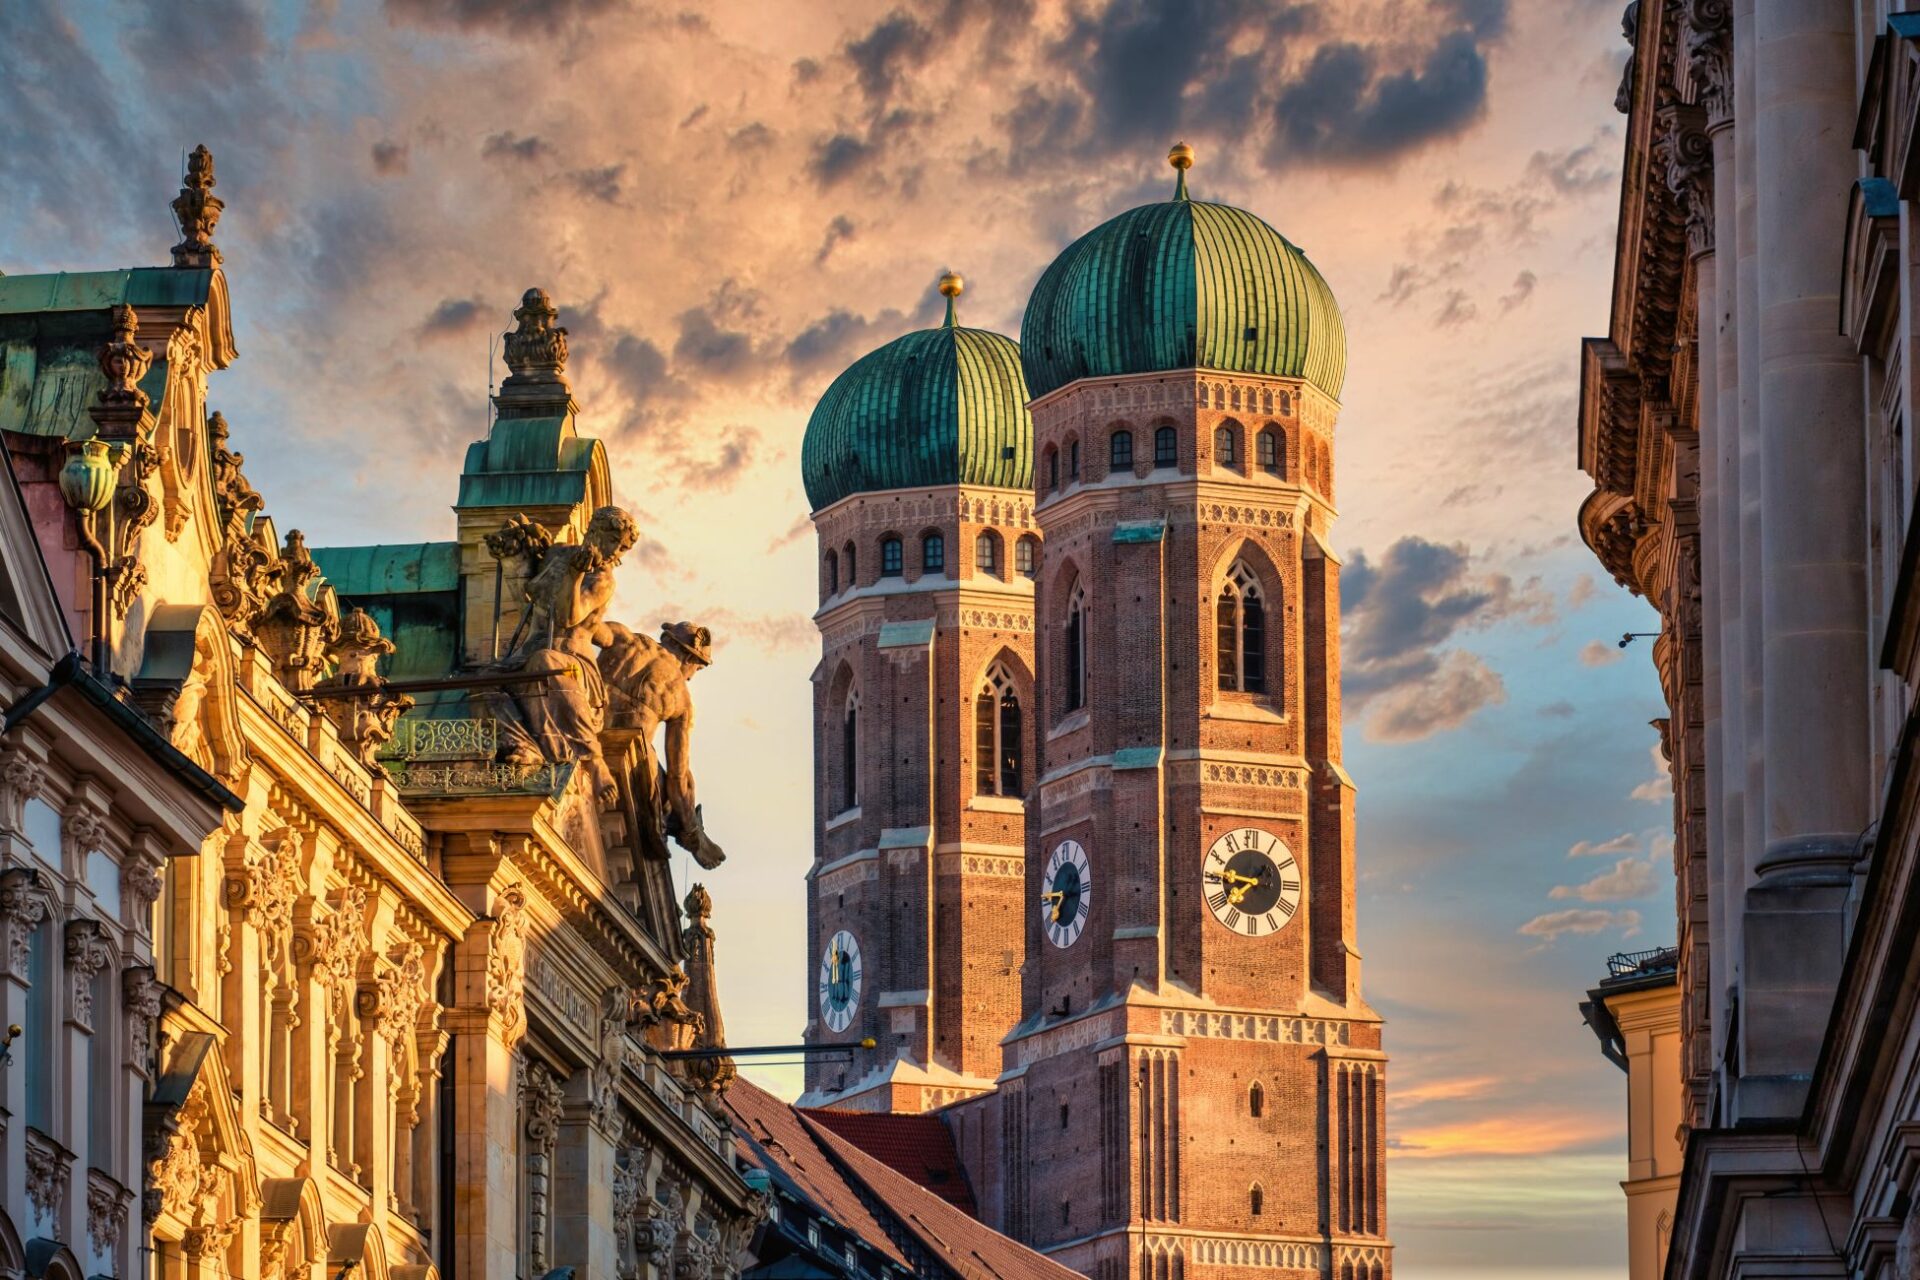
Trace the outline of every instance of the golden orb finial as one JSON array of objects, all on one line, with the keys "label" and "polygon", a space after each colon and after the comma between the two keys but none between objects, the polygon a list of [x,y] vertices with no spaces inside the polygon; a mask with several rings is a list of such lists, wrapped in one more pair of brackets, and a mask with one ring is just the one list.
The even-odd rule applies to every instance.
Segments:
[{"label": "golden orb finial", "polygon": [[1186,172],[1194,165],[1195,153],[1194,148],[1184,141],[1179,141],[1168,151],[1168,162],[1177,172],[1176,190],[1174,196],[1175,201],[1188,199]]},{"label": "golden orb finial", "polygon": [[939,292],[947,299],[945,327],[956,327],[956,298],[964,291],[964,278],[957,273],[949,270],[942,274],[938,283]]}]

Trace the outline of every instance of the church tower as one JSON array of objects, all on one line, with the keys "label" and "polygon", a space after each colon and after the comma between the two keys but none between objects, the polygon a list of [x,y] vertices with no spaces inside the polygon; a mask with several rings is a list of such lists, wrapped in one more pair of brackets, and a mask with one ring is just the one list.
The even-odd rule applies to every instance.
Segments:
[{"label": "church tower", "polygon": [[1033,576],[1041,553],[1033,516],[1031,428],[1018,346],[1002,335],[957,325],[958,275],[940,280],[948,304],[944,325],[900,337],[855,362],[829,388],[811,415],[801,465],[819,542],[821,661],[815,673],[815,855],[809,874],[809,1043],[850,1045],[870,1036],[878,1047],[807,1067],[808,1104],[881,1111],[923,1111],[990,1091],[1001,1064],[1000,1039],[1020,1016],[1020,971],[1026,953],[1025,805],[1037,754],[1033,658]]},{"label": "church tower", "polygon": [[1338,562],[1328,539],[1334,512],[1333,440],[1345,367],[1345,331],[1330,289],[1303,253],[1251,212],[1189,198],[1184,145],[1169,156],[1179,173],[1174,199],[1125,212],[1071,244],[1041,277],[1024,316],[1021,349],[1035,427],[1035,516],[1043,539],[1035,595],[1039,762],[1026,825],[1027,956],[1019,1021],[1007,1037],[997,1094],[949,1112],[980,1199],[994,1225],[1097,1280],[1197,1280],[1257,1267],[1267,1274],[1377,1278],[1391,1274],[1384,1220],[1382,1023],[1361,997],[1354,905],[1353,785],[1340,763]]}]

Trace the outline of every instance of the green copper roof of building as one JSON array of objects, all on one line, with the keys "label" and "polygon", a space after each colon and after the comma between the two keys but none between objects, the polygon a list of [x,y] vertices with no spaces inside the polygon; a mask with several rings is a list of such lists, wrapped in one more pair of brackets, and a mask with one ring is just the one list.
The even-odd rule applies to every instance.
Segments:
[{"label": "green copper roof of building", "polygon": [[1237,208],[1187,199],[1183,181],[1174,200],[1135,208],[1097,227],[1069,246],[1042,275],[1028,303],[1020,333],[1026,383],[1035,399],[1079,379],[1195,368],[1302,379],[1338,399],[1346,369],[1346,331],[1330,288],[1302,252],[1256,215]]},{"label": "green copper roof of building", "polygon": [[0,315],[105,309],[121,302],[137,307],[202,306],[208,302],[212,273],[209,269],[156,267],[89,272],[0,276]]},{"label": "green copper roof of building", "polygon": [[604,450],[598,439],[579,436],[570,414],[564,417],[499,418],[492,426],[487,439],[470,444],[460,482],[458,506],[464,508],[543,506],[564,506],[582,501],[588,493],[590,473],[606,466]]},{"label": "green copper roof of building", "polygon": [[811,415],[802,446],[802,475],[811,507],[817,511],[855,493],[956,484],[1024,488],[1032,484],[1032,426],[1018,345],[1001,334],[952,325],[906,334],[859,359],[832,383]]}]

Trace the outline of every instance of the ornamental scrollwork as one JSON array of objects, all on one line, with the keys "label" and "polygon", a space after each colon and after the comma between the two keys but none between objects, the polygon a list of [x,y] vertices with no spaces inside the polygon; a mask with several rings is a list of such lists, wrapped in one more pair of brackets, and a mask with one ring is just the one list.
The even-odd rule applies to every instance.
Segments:
[{"label": "ornamental scrollwork", "polygon": [[487,1005],[509,1030],[520,1025],[524,1007],[524,978],[526,896],[521,884],[515,883],[503,888],[498,895],[488,942],[487,977]]},{"label": "ornamental scrollwork", "polygon": [[84,1026],[92,1028],[93,1000],[92,980],[106,966],[111,957],[111,949],[104,929],[98,921],[82,919],[69,922],[66,929],[65,944],[65,959],[70,982],[70,999],[74,1017]]}]

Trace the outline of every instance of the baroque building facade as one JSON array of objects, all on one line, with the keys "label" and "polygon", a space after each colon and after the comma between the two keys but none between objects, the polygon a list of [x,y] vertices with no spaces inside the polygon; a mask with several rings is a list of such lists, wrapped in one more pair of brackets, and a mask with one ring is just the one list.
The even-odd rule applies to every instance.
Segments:
[{"label": "baroque building facade", "polygon": [[1361,996],[1354,900],[1353,785],[1341,765],[1333,440],[1345,370],[1345,332],[1331,290],[1301,252],[1250,212],[1190,198],[1182,144],[1174,199],[1125,212],[1080,238],[1039,278],[1018,342],[956,324],[952,275],[946,325],[902,337],[855,363],[828,388],[810,422],[801,461],[820,549],[822,661],[815,674],[816,816],[809,922],[812,1044],[854,1049],[854,1067],[811,1067],[805,1104],[834,1111],[937,1111],[955,1140],[983,1220],[1083,1274],[1111,1280],[1270,1273],[1361,1278],[1391,1274],[1385,1219],[1382,1021]]},{"label": "baroque building facade", "polygon": [[1624,15],[1632,53],[1617,102],[1629,122],[1610,327],[1583,345],[1579,450],[1595,488],[1578,515],[1583,538],[1614,577],[1657,607],[1663,624],[1652,653],[1670,713],[1656,723],[1673,778],[1680,1050],[1675,1070],[1684,1161],[1672,1214],[1666,1275],[1912,1276],[1920,1266],[1914,1071],[1920,1048],[1912,967],[1916,932],[1915,655],[1914,409],[1913,200],[1920,192],[1909,156],[1920,102],[1920,15],[1890,0],[1638,0]]},{"label": "baroque building facade", "polygon": [[166,267],[0,278],[0,416],[8,473],[0,497],[0,934],[7,1045],[0,1053],[0,1273],[19,1276],[288,1277],[726,1277],[751,1268],[774,1198],[743,1161],[723,1099],[731,1061],[668,1055],[721,1043],[708,898],[696,885],[681,911],[665,862],[669,838],[711,867],[721,856],[692,793],[687,680],[711,658],[705,629],[677,623],[650,639],[606,616],[613,570],[636,530],[613,502],[605,450],[578,428],[557,312],[537,289],[521,300],[490,435],[470,448],[449,540],[403,547],[319,547],[273,520],[222,415],[209,409],[211,376],[237,357],[211,155],[199,148],[173,207],[183,236]]}]

